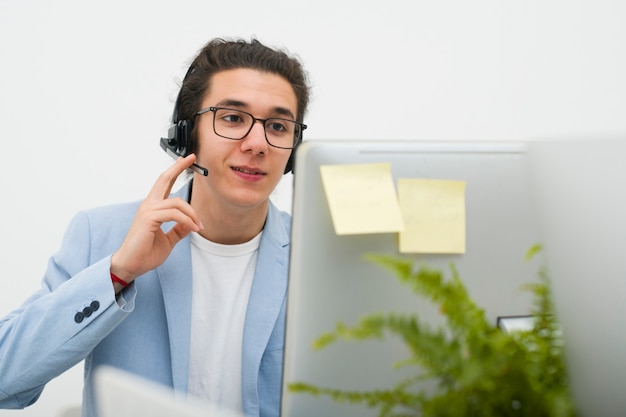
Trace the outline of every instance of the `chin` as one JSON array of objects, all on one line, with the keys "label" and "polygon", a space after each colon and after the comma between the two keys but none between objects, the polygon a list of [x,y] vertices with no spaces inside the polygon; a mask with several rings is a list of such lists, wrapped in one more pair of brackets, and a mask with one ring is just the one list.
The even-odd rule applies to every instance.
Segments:
[{"label": "chin", "polygon": [[244,193],[246,194],[236,196],[231,200],[234,204],[240,207],[245,208],[254,208],[265,205],[269,202],[269,195],[262,195],[255,193]]}]

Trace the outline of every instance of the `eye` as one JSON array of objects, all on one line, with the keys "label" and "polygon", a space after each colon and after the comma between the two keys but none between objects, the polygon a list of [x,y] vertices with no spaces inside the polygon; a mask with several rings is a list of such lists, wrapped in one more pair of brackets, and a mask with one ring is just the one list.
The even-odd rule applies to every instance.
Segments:
[{"label": "eye", "polygon": [[243,122],[243,115],[239,113],[235,112],[230,112],[232,113],[226,113],[222,115],[221,115],[220,119],[226,122],[236,124],[234,123],[239,123]]},{"label": "eye", "polygon": [[266,123],[266,129],[270,130],[276,134],[281,134],[288,133],[293,130],[293,127],[290,127],[293,123],[289,121],[278,119],[268,119]]}]

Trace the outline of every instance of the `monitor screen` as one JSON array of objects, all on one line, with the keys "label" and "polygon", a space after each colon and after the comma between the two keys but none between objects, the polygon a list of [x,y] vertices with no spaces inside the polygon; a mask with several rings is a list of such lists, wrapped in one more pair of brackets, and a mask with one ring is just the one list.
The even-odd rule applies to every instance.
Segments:
[{"label": "monitor screen", "polygon": [[[528,315],[532,300],[531,294],[521,290],[522,285],[537,280],[538,265],[525,259],[526,252],[539,241],[539,230],[530,183],[526,144],[516,142],[352,140],[308,140],[299,147],[296,154],[292,217],[292,241],[288,295],[282,415],[290,417],[327,416],[364,417],[377,415],[376,411],[359,405],[335,403],[327,397],[291,392],[289,385],[298,381],[326,387],[354,390],[366,390],[389,387],[402,376],[392,365],[409,355],[401,341],[390,338],[381,341],[339,342],[321,350],[312,349],[312,342],[324,333],[333,330],[338,320],[350,325],[365,315],[376,312],[410,312],[435,325],[443,321],[437,307],[413,293],[390,273],[364,260],[363,255],[370,252],[408,257],[418,264],[442,270],[448,277],[452,262],[475,302],[484,309],[488,320],[495,325],[498,317]],[[399,253],[398,232],[336,235],[319,168],[330,165],[375,164],[390,163],[393,181],[406,178],[461,181],[465,183],[465,251],[461,253]]]}]

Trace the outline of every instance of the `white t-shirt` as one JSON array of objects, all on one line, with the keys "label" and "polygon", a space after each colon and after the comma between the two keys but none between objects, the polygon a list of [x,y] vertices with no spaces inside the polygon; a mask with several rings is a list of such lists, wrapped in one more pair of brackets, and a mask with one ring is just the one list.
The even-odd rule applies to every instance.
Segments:
[{"label": "white t-shirt", "polygon": [[190,235],[193,283],[189,375],[188,390],[190,395],[211,401],[229,409],[242,413],[242,388],[241,373],[243,328],[247,305],[257,260],[261,233],[248,242],[236,245],[224,245],[208,241],[195,232]]}]

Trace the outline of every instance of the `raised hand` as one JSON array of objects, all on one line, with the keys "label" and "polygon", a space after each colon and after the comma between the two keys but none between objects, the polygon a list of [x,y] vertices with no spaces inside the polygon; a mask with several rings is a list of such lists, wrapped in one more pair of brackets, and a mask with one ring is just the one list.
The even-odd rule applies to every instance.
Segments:
[{"label": "raised hand", "polygon": [[[139,207],[132,224],[121,246],[113,255],[111,261],[111,272],[128,283],[132,282],[138,276],[162,264],[167,258],[176,244],[191,232],[202,230],[202,225],[197,214],[187,202],[180,198],[168,198],[178,176],[195,162],[195,155],[192,154],[184,158],[179,158],[176,162],[160,175],[147,196]],[[162,224],[173,220],[175,224],[169,231],[165,232],[160,228]]]}]

